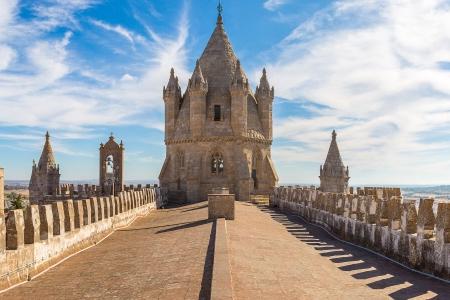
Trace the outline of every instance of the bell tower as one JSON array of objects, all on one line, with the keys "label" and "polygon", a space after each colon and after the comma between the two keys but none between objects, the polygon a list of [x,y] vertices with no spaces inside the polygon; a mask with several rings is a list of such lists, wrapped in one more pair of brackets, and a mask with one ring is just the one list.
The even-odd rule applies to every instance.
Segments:
[{"label": "bell tower", "polygon": [[103,195],[116,195],[123,190],[124,182],[124,150],[125,150],[122,140],[119,145],[116,143],[112,132],[106,144],[101,143],[99,149],[100,153],[99,162],[100,177],[99,184]]}]

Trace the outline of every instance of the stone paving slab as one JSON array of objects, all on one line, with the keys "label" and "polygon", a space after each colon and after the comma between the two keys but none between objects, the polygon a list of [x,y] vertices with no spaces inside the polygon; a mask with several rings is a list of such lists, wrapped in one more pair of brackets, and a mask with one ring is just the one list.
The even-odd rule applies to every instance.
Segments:
[{"label": "stone paving slab", "polygon": [[194,205],[153,212],[149,215],[136,221],[129,227],[116,232],[98,245],[78,254],[33,280],[0,295],[0,299],[167,299],[193,299],[206,298],[210,293],[211,262],[207,261],[205,268],[205,258],[212,259],[211,255],[207,256],[210,240],[212,223],[207,220],[207,210],[204,202]]},{"label": "stone paving slab", "polygon": [[413,273],[370,253],[337,241],[333,239],[320,229],[302,222],[297,216],[284,214],[277,211],[247,203],[236,203],[236,219],[227,223],[231,261],[234,299],[413,299],[450,299],[450,285]]}]

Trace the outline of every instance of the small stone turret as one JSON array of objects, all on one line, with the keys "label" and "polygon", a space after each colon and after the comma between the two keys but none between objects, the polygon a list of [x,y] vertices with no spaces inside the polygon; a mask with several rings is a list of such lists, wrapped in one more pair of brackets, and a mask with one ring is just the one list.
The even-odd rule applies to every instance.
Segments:
[{"label": "small stone turret", "polygon": [[332,139],[325,163],[320,166],[320,190],[324,192],[329,192],[338,193],[347,192],[348,189],[349,173],[348,167],[344,166],[338,147],[336,139],[337,135],[334,129],[332,135]]},{"label": "small stone turret", "polygon": [[232,80],[230,89],[231,97],[231,122],[233,133],[236,135],[245,135],[247,132],[247,118],[248,112],[247,99],[249,92],[249,85],[248,80],[245,75],[241,67],[240,61],[237,60],[236,68],[233,80]]},{"label": "small stone turret", "polygon": [[60,176],[59,167],[56,163],[52,148],[50,141],[50,136],[47,130],[45,143],[43,149],[43,150],[37,166],[34,160],[33,161],[32,173],[29,186],[30,200],[31,203],[37,203],[40,201],[44,200],[45,196],[50,195],[56,195],[59,191]]},{"label": "small stone turret", "polygon": [[206,81],[203,76],[201,68],[198,60],[197,60],[195,69],[191,78],[189,81],[188,92],[189,90],[190,108],[190,128],[191,132],[194,137],[200,136],[204,127],[206,116],[206,95],[208,91],[208,85]]},{"label": "small stone turret", "polygon": [[175,125],[176,118],[179,110],[181,98],[181,89],[178,81],[178,77],[175,77],[174,69],[172,68],[170,73],[170,77],[167,86],[163,88],[163,96],[165,104],[165,139],[168,139],[173,136]]},{"label": "small stone turret", "polygon": [[258,110],[261,121],[262,128],[264,136],[268,139],[272,141],[272,109],[274,97],[274,87],[271,88],[267,78],[266,70],[264,67],[262,76],[259,85],[256,89],[255,96],[258,102]]}]

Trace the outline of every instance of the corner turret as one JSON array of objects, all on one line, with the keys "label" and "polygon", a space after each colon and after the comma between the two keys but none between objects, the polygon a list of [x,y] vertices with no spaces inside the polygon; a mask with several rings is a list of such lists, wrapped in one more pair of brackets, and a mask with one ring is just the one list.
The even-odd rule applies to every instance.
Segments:
[{"label": "corner turret", "polygon": [[48,195],[56,195],[59,191],[60,176],[59,166],[56,162],[50,140],[50,135],[47,130],[45,137],[45,142],[38,164],[33,159],[32,172],[29,185],[30,202],[34,204],[38,203],[44,199]]},{"label": "corner turret", "polygon": [[191,78],[189,81],[189,90],[196,91],[194,92],[206,93],[208,89],[208,86],[206,81],[204,78],[199,62],[199,60],[197,60],[195,69]]},{"label": "corner turret", "polygon": [[200,65],[199,61],[197,60],[195,69],[189,83],[188,87],[190,103],[190,128],[192,136],[196,137],[201,135],[203,130],[206,118],[206,95],[208,91],[208,84],[204,78]]},{"label": "corner turret", "polygon": [[326,160],[323,166],[320,166],[320,190],[324,192],[329,192],[340,193],[347,192],[348,189],[349,173],[348,167],[344,166],[338,147],[336,139],[337,135],[335,130],[333,130],[332,135],[332,139],[326,159]]},{"label": "corner turret", "polygon": [[272,109],[274,97],[274,87],[271,88],[267,78],[266,70],[264,67],[262,74],[259,85],[256,89],[255,96],[258,102],[258,110],[261,121],[262,128],[264,136],[268,139],[272,140],[273,133],[272,126]]},{"label": "corner turret", "polygon": [[243,71],[239,60],[237,60],[236,67],[233,79],[231,83],[230,89],[231,97],[231,122],[232,128],[234,135],[246,135],[247,131],[247,117],[248,113],[247,98],[249,94],[249,85],[248,80]]},{"label": "corner turret", "polygon": [[179,85],[178,79],[175,75],[174,69],[172,68],[170,73],[170,77],[167,86],[163,88],[163,97],[165,104],[165,140],[170,139],[173,135],[175,128],[175,123],[178,113],[180,107],[181,99],[181,89]]}]

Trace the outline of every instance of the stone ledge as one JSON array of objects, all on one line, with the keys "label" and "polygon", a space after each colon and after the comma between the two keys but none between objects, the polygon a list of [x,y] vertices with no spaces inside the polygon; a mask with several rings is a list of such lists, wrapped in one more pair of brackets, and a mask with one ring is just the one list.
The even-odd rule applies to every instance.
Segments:
[{"label": "stone ledge", "polygon": [[211,299],[233,299],[232,282],[231,276],[230,257],[228,249],[227,233],[226,224],[226,220],[222,218],[217,219],[215,240],[214,257],[212,280],[211,289]]}]

